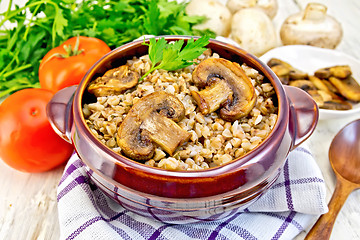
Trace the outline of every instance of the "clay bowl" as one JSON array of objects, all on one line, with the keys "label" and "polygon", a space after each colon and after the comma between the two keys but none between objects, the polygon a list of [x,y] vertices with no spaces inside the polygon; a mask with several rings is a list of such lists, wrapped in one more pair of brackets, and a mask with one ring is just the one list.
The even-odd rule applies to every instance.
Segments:
[{"label": "clay bowl", "polygon": [[[273,129],[267,138],[253,150],[242,157],[222,166],[199,171],[171,171],[150,167],[118,154],[100,142],[91,132],[87,126],[82,111],[82,104],[87,101],[86,87],[92,79],[102,74],[107,70],[121,65],[134,56],[141,56],[147,54],[147,46],[142,45],[142,40],[132,42],[115,49],[103,57],[91,68],[78,86],[66,88],[57,93],[48,105],[48,117],[56,132],[66,140],[73,144],[78,155],[85,165],[89,176],[96,185],[110,197],[126,208],[139,214],[159,221],[178,224],[196,222],[200,220],[214,220],[229,216],[246,208],[260,197],[276,180],[290,151],[311,135],[317,123],[319,115],[317,105],[308,94],[299,89],[282,85],[274,73],[262,62],[252,55],[243,50],[228,44],[211,39],[208,47],[219,54],[223,58],[240,63],[244,63],[256,69],[270,81],[274,87],[276,93],[278,108],[278,118]],[[191,37],[181,36],[166,36],[166,41],[172,41],[180,39],[187,41]]]}]

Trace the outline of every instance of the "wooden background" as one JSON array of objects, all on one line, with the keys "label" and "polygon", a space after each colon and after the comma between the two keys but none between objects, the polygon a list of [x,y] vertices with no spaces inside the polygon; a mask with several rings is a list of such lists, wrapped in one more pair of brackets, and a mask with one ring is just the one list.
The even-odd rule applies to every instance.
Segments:
[{"label": "wooden background", "polygon": [[[63,166],[49,172],[37,174],[22,173],[12,169],[0,161],[0,240],[17,239],[15,240],[30,239],[59,239],[59,226],[57,212],[56,188],[63,171]],[[356,0],[346,0],[342,1],[332,0],[322,0],[316,2],[321,2],[328,6],[328,13],[337,18],[342,25],[344,32],[343,40],[337,49],[360,60],[360,33],[359,29],[360,17],[360,1]],[[328,150],[330,143],[336,132],[352,120],[359,118],[360,114],[343,119],[320,121],[313,135],[307,141],[324,176],[327,187],[327,200],[329,200],[334,189],[335,183],[335,178],[328,160]],[[351,240],[360,238],[360,191],[356,191],[351,194],[339,215],[335,224],[331,238],[332,240],[343,239]],[[304,0],[278,0],[279,8],[277,16],[273,20],[277,30],[281,24],[287,16],[304,8],[308,1]],[[5,9],[7,2],[2,0],[0,6],[1,10]],[[305,232],[299,235],[296,239],[303,239],[306,234]]]}]

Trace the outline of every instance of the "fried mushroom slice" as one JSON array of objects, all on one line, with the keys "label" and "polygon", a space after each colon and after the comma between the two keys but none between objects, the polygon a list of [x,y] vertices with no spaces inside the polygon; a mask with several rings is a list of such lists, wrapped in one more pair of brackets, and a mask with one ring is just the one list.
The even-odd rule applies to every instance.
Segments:
[{"label": "fried mushroom slice", "polygon": [[181,120],[185,114],[185,109],[181,101],[177,99],[174,95],[161,91],[158,91],[143,97],[134,104],[121,124],[117,134],[117,142],[123,153],[127,156],[135,160],[144,161],[150,159],[154,154],[155,147],[154,144],[158,144],[161,148],[169,154],[172,155],[176,148],[189,139],[191,134],[184,130],[175,123]]},{"label": "fried mushroom slice", "polygon": [[309,76],[309,80],[315,85],[317,89],[325,91],[330,91],[327,86],[326,86],[324,82],[320,81],[322,80],[315,76]]},{"label": "fried mushroom slice", "polygon": [[117,137],[117,142],[119,146],[124,154],[132,159],[137,160],[143,161],[150,159],[154,154],[155,148],[147,134],[144,134],[140,128],[142,121],[136,118],[133,114],[129,112],[129,113],[120,126]]},{"label": "fried mushroom slice", "polygon": [[207,87],[204,90],[200,91],[192,91],[191,93],[193,97],[197,103],[200,111],[201,111],[201,113],[205,115],[215,111],[220,108],[221,105],[231,97],[233,93],[231,89],[226,82],[218,78],[214,78],[211,85]]},{"label": "fried mushroom slice", "polygon": [[288,84],[290,80],[308,79],[308,74],[300,70],[295,68],[288,63],[279,59],[275,58],[273,58],[269,60],[267,64],[271,69],[279,78],[283,84]]},{"label": "fried mushroom slice", "polygon": [[[212,89],[212,94],[206,98],[202,98],[197,96],[204,96],[204,92],[200,91],[190,91],[200,109],[204,113],[210,113],[215,111],[220,107],[220,117],[227,121],[233,121],[249,114],[256,102],[256,97],[255,90],[250,80],[242,69],[239,64],[227,60],[222,58],[208,58],[201,62],[194,70],[192,76],[195,85],[200,88],[205,88],[206,93],[209,93]],[[219,99],[215,101],[215,104],[210,101],[218,97],[219,95]],[[218,80],[214,81],[214,76]],[[217,86],[221,84],[221,88]],[[219,81],[223,81],[222,83],[217,82]],[[216,83],[216,86],[211,86]]]},{"label": "fried mushroom slice", "polygon": [[323,109],[336,110],[347,110],[352,109],[352,105],[348,102],[340,99],[332,99],[334,100],[324,102],[323,106],[322,107]]},{"label": "fried mushroom slice", "polygon": [[130,70],[126,64],[122,66],[109,70],[102,76],[97,78],[89,84],[88,88],[88,92],[95,95],[96,97],[107,96],[115,94],[119,94],[133,87],[137,84],[140,77],[138,73]]},{"label": "fried mushroom slice", "polygon": [[183,143],[187,141],[191,135],[191,134],[184,130],[177,124],[172,120],[159,114],[152,112],[149,117],[145,119],[139,129],[145,130],[144,134],[148,136],[151,140],[159,146],[166,152],[170,155],[173,155],[175,149]]},{"label": "fried mushroom slice", "polygon": [[320,80],[324,83],[329,90],[330,91],[335,94],[339,94],[339,91],[337,89],[332,83],[325,79]]},{"label": "fried mushroom slice", "polygon": [[336,66],[318,69],[314,74],[317,77],[323,79],[327,79],[333,76],[334,77],[335,77],[343,79],[350,77],[352,73],[351,69],[349,65],[338,65]]},{"label": "fried mushroom slice", "polygon": [[342,96],[351,101],[358,102],[360,101],[360,86],[355,79],[351,76],[345,79],[341,79],[334,77],[330,77],[329,80],[338,90]]},{"label": "fried mushroom slice", "polygon": [[320,90],[309,90],[308,92],[320,108],[324,109],[335,110],[348,110],[352,108],[352,105],[348,102],[340,98],[333,99],[331,95],[327,92]]},{"label": "fried mushroom slice", "polygon": [[315,90],[317,89],[315,85],[310,80],[302,79],[304,80],[299,80],[291,81],[289,85],[292,86],[297,87],[303,90],[308,92],[310,90]]},{"label": "fried mushroom slice", "polygon": [[326,80],[324,81],[319,78],[315,76],[309,76],[309,80],[315,85],[318,90],[323,92],[331,96],[331,99],[340,99],[340,98],[336,93],[336,91],[333,91],[333,88],[331,88],[331,83],[327,84],[326,82],[327,82]]},{"label": "fried mushroom slice", "polygon": [[285,66],[281,64],[277,65],[275,65],[271,67],[271,70],[277,75],[281,82],[281,83],[286,85],[289,84],[290,79],[289,75],[290,71],[290,69]]},{"label": "fried mushroom slice", "polygon": [[322,107],[324,104],[324,100],[322,96],[319,92],[320,91],[315,90],[311,90],[313,89],[306,91],[313,99],[320,108],[322,108]]}]

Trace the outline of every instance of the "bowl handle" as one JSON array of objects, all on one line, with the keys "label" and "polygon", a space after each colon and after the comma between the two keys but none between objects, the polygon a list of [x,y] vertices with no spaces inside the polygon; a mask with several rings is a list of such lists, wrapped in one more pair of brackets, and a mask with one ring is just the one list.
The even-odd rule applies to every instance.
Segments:
[{"label": "bowl handle", "polygon": [[318,107],[316,103],[310,95],[301,89],[294,87],[288,86],[284,86],[284,88],[289,100],[290,109],[289,126],[290,133],[293,138],[293,143],[292,150],[298,146],[310,136],[314,131],[318,121],[319,115],[319,111]]},{"label": "bowl handle", "polygon": [[62,89],[55,94],[49,102],[46,109],[48,119],[52,127],[57,134],[65,140],[71,144],[71,130],[73,122],[72,110],[73,100],[74,95],[77,85],[66,87],[66,88]]}]

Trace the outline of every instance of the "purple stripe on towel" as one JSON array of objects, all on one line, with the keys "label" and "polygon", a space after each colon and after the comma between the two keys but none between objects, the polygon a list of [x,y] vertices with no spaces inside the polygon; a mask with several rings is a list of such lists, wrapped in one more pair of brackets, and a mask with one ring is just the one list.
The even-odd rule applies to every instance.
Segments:
[{"label": "purple stripe on towel", "polygon": [[66,238],[66,240],[70,240],[75,238],[76,237],[82,232],[89,226],[98,221],[102,220],[102,217],[98,216],[93,218],[87,221],[76,230],[70,235]]},{"label": "purple stripe on towel", "polygon": [[124,234],[121,229],[112,225],[111,226],[111,222],[115,221],[124,225],[134,230],[146,240],[149,236],[149,232],[152,233],[157,230],[152,225],[145,222],[139,221],[135,218],[133,218],[131,213],[129,214],[129,210],[124,209],[119,213],[115,212],[108,204],[106,196],[98,189],[95,191],[93,191],[93,195],[89,196],[92,203],[96,209],[103,217],[106,222],[119,234],[124,238]]},{"label": "purple stripe on towel", "polygon": [[59,193],[57,197],[57,201],[58,201],[65,195],[72,190],[72,189],[81,184],[88,183],[88,178],[83,176],[80,176],[76,178]]},{"label": "purple stripe on towel", "polygon": [[154,240],[158,239],[158,238],[163,230],[168,227],[172,225],[164,225],[160,227],[161,228],[156,229],[154,233],[149,237],[149,240]]},{"label": "purple stripe on towel", "polygon": [[311,152],[307,149],[302,147],[298,147],[295,149],[301,152],[306,153],[311,156],[312,156]]},{"label": "purple stripe on towel", "polygon": [[[287,217],[282,215],[280,215],[276,213],[269,212],[267,213],[260,213],[274,218],[276,218],[282,220],[286,220]],[[298,222],[296,220],[292,219],[290,223],[296,228],[300,231],[303,231],[304,229],[302,225]]]},{"label": "purple stripe on towel", "polygon": [[75,160],[72,164],[68,166],[65,172],[60,180],[59,185],[63,183],[67,178],[69,176],[76,170],[79,168],[83,167],[84,166],[83,162],[79,159]]},{"label": "purple stripe on towel", "polygon": [[[225,220],[214,229],[208,239],[210,240],[215,239],[216,239],[222,229],[225,227],[238,217],[239,214],[235,214],[235,215]],[[245,239],[250,239],[249,237],[250,233],[246,231],[239,231],[238,234]],[[255,238],[250,238],[253,239]]]},{"label": "purple stripe on towel", "polygon": [[293,204],[291,190],[290,183],[289,168],[289,164],[287,160],[284,167],[284,172],[285,186],[286,198],[289,211],[294,209]]},{"label": "purple stripe on towel", "polygon": [[[324,182],[323,179],[322,179],[315,177],[311,177],[307,178],[303,178],[294,180],[290,180],[290,185],[306,184],[311,183],[322,183]],[[272,186],[271,189],[280,188],[284,187],[285,186],[285,182],[281,182]]]},{"label": "purple stripe on towel", "polygon": [[272,240],[276,240],[280,238],[281,236],[285,231],[291,221],[292,221],[296,214],[296,212],[292,211],[290,213],[285,220],[273,237]]},{"label": "purple stripe on towel", "polygon": [[[83,224],[65,239],[68,240],[75,239],[80,233],[84,231],[90,226],[95,223],[99,221],[104,221],[108,223],[111,221],[113,221],[114,218],[118,218],[126,212],[122,212],[112,218],[108,219],[104,219],[103,217],[99,216],[94,217],[90,219]],[[131,239],[129,235],[126,232],[119,228],[114,226],[111,224],[109,224],[112,229],[113,229],[120,235],[124,238],[127,239]]]},{"label": "purple stripe on towel", "polygon": [[[250,232],[245,228],[241,227],[236,223],[231,223],[226,227],[229,229],[233,232],[239,234],[237,235],[243,238],[243,239],[250,240],[257,240],[257,238]],[[237,216],[241,214],[243,213],[238,213]]]}]

